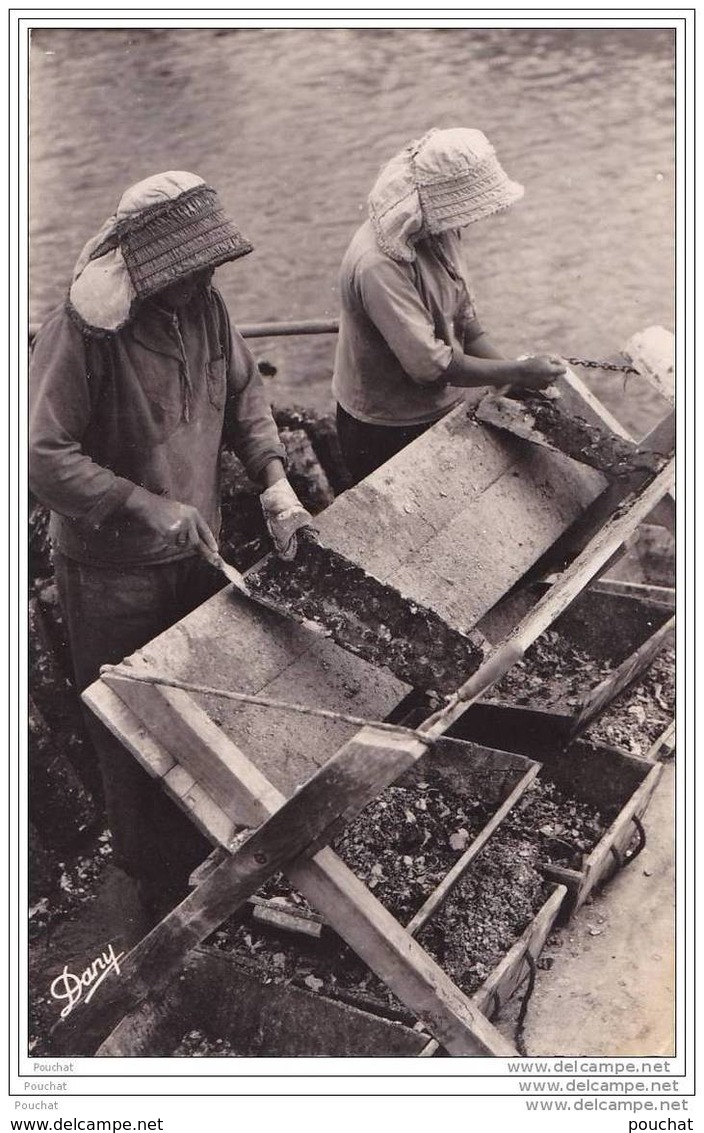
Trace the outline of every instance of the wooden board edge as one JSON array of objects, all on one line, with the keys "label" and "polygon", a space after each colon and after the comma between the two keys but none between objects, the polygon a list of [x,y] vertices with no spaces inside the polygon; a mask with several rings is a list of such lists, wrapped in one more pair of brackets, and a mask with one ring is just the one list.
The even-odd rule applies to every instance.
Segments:
[{"label": "wooden board edge", "polygon": [[667,647],[668,641],[674,634],[675,620],[674,615],[648,638],[627,658],[583,697],[577,707],[571,732],[569,738],[574,738],[623,691],[639,677],[660,652]]},{"label": "wooden board edge", "polygon": [[646,812],[664,769],[661,764],[651,764],[648,773],[584,863],[582,883],[577,894],[574,913],[582,906],[595,887],[604,883],[619,868],[617,855],[623,853],[631,841],[635,830],[632,818],[642,819]]}]

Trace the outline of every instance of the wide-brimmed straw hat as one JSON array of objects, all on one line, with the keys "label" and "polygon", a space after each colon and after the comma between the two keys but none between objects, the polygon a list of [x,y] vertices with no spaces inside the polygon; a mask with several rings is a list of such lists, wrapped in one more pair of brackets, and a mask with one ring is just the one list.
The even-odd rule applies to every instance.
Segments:
[{"label": "wide-brimmed straw hat", "polygon": [[129,321],[135,301],[149,297],[182,278],[248,254],[254,248],[224,212],[215,191],[197,175],[181,171],[169,171],[148,178],[134,185],[124,193],[116,211],[85,246],[75,266],[69,296],[69,308],[87,330],[107,332],[118,330]]},{"label": "wide-brimmed straw hat", "polygon": [[412,262],[415,258],[414,244],[426,236],[466,226],[509,207],[523,196],[524,187],[509,178],[499,162],[493,146],[481,131],[467,128],[431,129],[422,139],[412,142],[383,167],[368,199],[370,218],[380,247],[390,256],[399,261]]}]

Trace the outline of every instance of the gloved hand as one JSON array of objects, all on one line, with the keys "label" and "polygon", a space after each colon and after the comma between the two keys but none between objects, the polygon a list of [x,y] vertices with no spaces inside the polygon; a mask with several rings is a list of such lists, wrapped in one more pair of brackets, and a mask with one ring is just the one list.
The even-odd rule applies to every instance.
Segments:
[{"label": "gloved hand", "polygon": [[262,492],[260,500],[267,528],[279,557],[290,562],[295,557],[298,545],[296,531],[305,526],[312,526],[313,519],[300,502],[289,482],[286,478],[282,478]]}]

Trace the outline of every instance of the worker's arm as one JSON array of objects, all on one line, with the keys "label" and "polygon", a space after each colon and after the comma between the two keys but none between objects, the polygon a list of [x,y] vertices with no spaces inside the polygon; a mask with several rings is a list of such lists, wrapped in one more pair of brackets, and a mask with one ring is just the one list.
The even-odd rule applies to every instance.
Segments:
[{"label": "worker's arm", "polygon": [[[465,334],[465,338],[464,353],[481,358],[490,359],[505,360],[505,355],[494,346],[486,332],[481,328],[476,321],[468,330]],[[476,334],[471,332],[476,329]]]},{"label": "worker's arm", "polygon": [[421,386],[445,384],[462,387],[518,385],[524,388],[544,388],[565,371],[563,365],[546,357],[533,357],[521,360],[504,359],[489,344],[475,319],[474,328],[477,332],[473,338],[470,323],[464,337],[464,349],[454,348],[436,336],[432,319],[413,283],[408,267],[386,258],[367,263],[363,261],[357,268],[357,285],[365,310],[411,379]]},{"label": "worker's arm", "polygon": [[256,361],[239,332],[231,325],[226,306],[219,292],[213,287],[210,292],[218,325],[218,331],[225,355],[227,371],[227,396],[223,429],[223,444],[235,452],[243,464],[250,479],[267,487],[285,474],[285,449],[280,440],[269,402]]},{"label": "worker's arm", "polygon": [[296,532],[302,527],[312,525],[312,518],[298,499],[286,476],[285,454],[257,364],[241,335],[231,327],[225,306],[218,293],[214,292],[221,320],[222,339],[227,342],[228,386],[224,440],[231,446],[242,461],[250,478],[264,487],[260,499],[267,528],[279,556],[291,560],[297,552]]},{"label": "worker's arm", "polygon": [[494,353],[487,355],[453,352],[452,359],[445,372],[445,379],[449,385],[465,388],[484,386],[500,387],[510,385],[526,389],[544,389],[565,372],[565,366],[559,359],[543,356],[532,356],[517,360],[505,359]]},{"label": "worker's arm", "polygon": [[85,344],[82,333],[71,321],[65,311],[56,311],[37,334],[30,365],[29,448],[29,482],[31,490],[41,502],[65,516],[84,521],[97,528],[117,509],[123,505],[134,489],[134,484],[95,462],[83,450],[83,439],[91,419],[92,405],[99,393],[100,374],[91,371],[87,361]]}]

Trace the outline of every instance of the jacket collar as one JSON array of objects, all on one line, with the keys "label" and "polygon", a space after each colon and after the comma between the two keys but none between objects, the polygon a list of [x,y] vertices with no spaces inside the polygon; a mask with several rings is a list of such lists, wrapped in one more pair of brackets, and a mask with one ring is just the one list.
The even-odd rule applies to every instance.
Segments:
[{"label": "jacket collar", "polygon": [[177,336],[174,329],[178,324],[177,316],[151,301],[147,301],[141,305],[138,314],[128,326],[133,338],[148,350],[180,360],[182,359],[182,353]]}]

